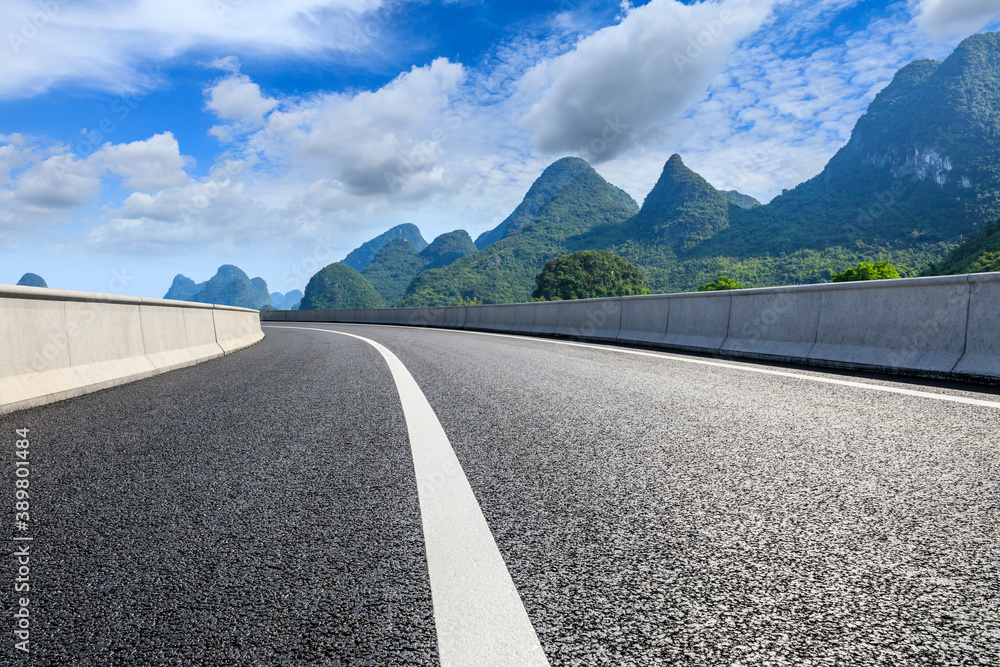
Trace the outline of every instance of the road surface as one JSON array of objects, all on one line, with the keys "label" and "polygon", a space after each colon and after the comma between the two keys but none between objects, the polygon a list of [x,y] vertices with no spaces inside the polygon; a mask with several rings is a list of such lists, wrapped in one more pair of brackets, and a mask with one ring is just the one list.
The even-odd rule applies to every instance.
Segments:
[{"label": "road surface", "polygon": [[[461,653],[438,655],[446,598],[512,619],[494,633],[515,643],[535,640],[551,665],[1000,665],[1000,396],[985,389],[912,383],[546,339],[380,326],[265,325],[266,340],[237,354],[121,387],[0,418],[0,450],[8,462],[2,498],[13,527],[17,428],[30,428],[30,529],[8,531],[8,553],[30,544],[30,654],[14,649],[18,595],[7,585],[7,664],[266,664],[393,665],[460,664]],[[422,437],[434,439],[433,425],[412,423],[418,401],[425,400],[461,467],[447,484],[467,482],[473,508],[451,500],[442,506],[485,519],[486,536],[467,551],[518,594],[499,605],[487,598],[469,600],[446,566],[474,539],[474,526],[441,543],[451,526],[429,516],[435,488],[418,488]],[[423,395],[400,399],[399,373],[408,373]],[[6,579],[17,577],[17,559],[9,555]],[[396,374],[375,342],[400,362]]]}]

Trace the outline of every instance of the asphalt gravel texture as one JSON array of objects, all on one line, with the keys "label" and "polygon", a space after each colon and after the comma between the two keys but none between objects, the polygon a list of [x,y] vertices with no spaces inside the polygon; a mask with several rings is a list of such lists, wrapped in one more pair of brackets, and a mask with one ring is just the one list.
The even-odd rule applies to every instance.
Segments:
[{"label": "asphalt gravel texture", "polygon": [[[1000,410],[810,381],[827,373],[792,370],[802,378],[752,373],[753,363],[706,366],[677,355],[639,356],[616,349],[562,345],[546,340],[388,327],[310,324],[369,337],[391,349],[415,376],[453,444],[552,665],[1000,665]],[[323,332],[266,327],[267,339],[240,353],[144,381],[0,418],[0,455],[10,460],[3,495],[12,522],[14,428],[31,428],[32,486],[32,653],[26,658],[6,645],[11,664],[275,664],[384,665],[437,663],[431,596],[405,422],[390,374],[379,354],[361,341]],[[986,389],[935,386],[926,391],[1000,401]],[[919,389],[914,383],[860,379],[871,384]],[[7,592],[7,619],[16,610],[14,592]]]}]

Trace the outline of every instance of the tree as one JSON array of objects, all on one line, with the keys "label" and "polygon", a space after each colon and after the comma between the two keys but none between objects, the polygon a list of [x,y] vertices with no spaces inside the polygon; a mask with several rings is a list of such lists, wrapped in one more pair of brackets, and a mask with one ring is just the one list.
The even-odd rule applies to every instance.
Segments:
[{"label": "tree", "polygon": [[307,286],[299,310],[323,310],[385,308],[384,301],[364,276],[346,264],[339,262],[327,266],[312,277]]},{"label": "tree", "polygon": [[535,277],[537,286],[532,295],[535,299],[549,301],[638,295],[650,293],[645,278],[640,270],[622,258],[605,250],[595,251],[581,251],[549,260],[540,274]]},{"label": "tree", "polygon": [[869,262],[861,262],[856,267],[834,275],[832,279],[833,282],[846,282],[870,280],[891,279],[895,279],[901,277],[896,268],[891,265],[887,261],[879,262],[873,264]]},{"label": "tree", "polygon": [[701,292],[708,291],[716,291],[731,290],[746,289],[743,284],[731,279],[724,275],[721,275],[716,281],[704,284],[698,287],[697,291]]}]

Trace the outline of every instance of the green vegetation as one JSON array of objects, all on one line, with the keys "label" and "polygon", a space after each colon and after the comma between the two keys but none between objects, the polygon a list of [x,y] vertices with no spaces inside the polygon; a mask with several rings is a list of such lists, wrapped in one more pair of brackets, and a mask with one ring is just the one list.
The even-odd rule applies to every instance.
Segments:
[{"label": "green vegetation", "polygon": [[[628,195],[607,183],[579,158],[563,158],[547,168],[512,214],[476,241],[479,250],[443,268],[424,270],[413,279],[400,302],[401,306],[450,305],[477,299],[484,303],[525,301],[534,287],[533,280],[549,259],[578,251],[607,250],[640,269],[654,292],[691,291],[723,275],[749,287],[828,282],[847,267],[888,262],[903,276],[914,275],[933,262],[932,271],[946,273],[997,268],[1000,248],[968,246],[948,256],[959,244],[982,233],[987,222],[1000,219],[1000,34],[988,33],[967,38],[944,62],[924,60],[906,65],[876,97],[856,125],[849,141],[828,163],[822,173],[762,205],[738,191],[719,191],[673,155],[639,211]],[[737,178],[753,161],[732,166]]]},{"label": "green vegetation", "polygon": [[384,308],[385,304],[382,298],[362,275],[351,267],[341,262],[327,266],[312,277],[307,286],[299,310],[322,310]]},{"label": "green vegetation", "polygon": [[701,292],[708,291],[716,291],[733,290],[746,289],[743,284],[733,280],[724,275],[720,275],[716,281],[704,284],[698,287],[697,291]]},{"label": "green vegetation", "polygon": [[856,267],[837,274],[833,276],[832,282],[847,282],[871,280],[893,279],[901,277],[897,269],[887,262],[879,262],[875,263],[865,262],[860,262]]},{"label": "green vegetation", "polygon": [[358,247],[346,256],[343,263],[358,271],[363,270],[373,259],[378,251],[393,239],[407,239],[418,253],[428,245],[415,225],[406,223],[394,227]]},{"label": "green vegetation", "polygon": [[387,304],[396,303],[405,293],[407,288],[415,277],[425,268],[426,262],[415,250],[408,239],[394,239],[384,246],[361,272]]},{"label": "green vegetation", "polygon": [[950,253],[938,264],[930,264],[924,275],[948,275],[991,272],[1000,271],[1000,219],[987,227],[982,233],[964,241]]},{"label": "green vegetation", "polygon": [[[577,158],[567,158],[557,162],[547,169],[532,188],[531,192],[549,192],[552,196],[529,221],[519,220],[516,232],[444,268],[427,270],[419,275],[409,287],[400,305],[412,307],[450,305],[458,305],[471,299],[477,299],[483,303],[507,303],[528,301],[535,286],[534,277],[541,272],[548,260],[572,252],[567,247],[568,238],[590,231],[597,226],[616,226],[633,216],[637,208],[634,201],[623,191],[609,184],[585,162]],[[549,181],[564,182],[567,170],[576,174],[559,188],[551,188]]]},{"label": "green vegetation", "polygon": [[244,271],[233,265],[223,265],[218,270],[217,274],[208,281],[196,284],[193,280],[180,274],[176,276],[170,289],[163,298],[170,299],[225,305],[256,309],[273,308],[266,282],[258,277],[251,280]]},{"label": "green vegetation", "polygon": [[532,295],[534,299],[549,301],[640,295],[650,293],[641,271],[623,259],[605,250],[597,251],[582,251],[558,257],[548,261],[543,270],[536,278],[537,286]]},{"label": "green vegetation", "polygon": [[748,195],[743,194],[735,190],[730,190],[720,192],[727,201],[744,209],[752,209],[763,205],[758,200]]},{"label": "green vegetation", "polygon": [[48,286],[45,280],[39,275],[30,272],[24,274],[17,283],[18,286],[38,287],[47,288]]},{"label": "green vegetation", "polygon": [[477,251],[469,234],[463,229],[441,235],[419,253],[415,251],[411,243],[405,239],[394,239],[384,246],[361,272],[388,304],[393,304],[403,297],[409,285],[415,277],[425,270],[444,267],[465,256]]}]

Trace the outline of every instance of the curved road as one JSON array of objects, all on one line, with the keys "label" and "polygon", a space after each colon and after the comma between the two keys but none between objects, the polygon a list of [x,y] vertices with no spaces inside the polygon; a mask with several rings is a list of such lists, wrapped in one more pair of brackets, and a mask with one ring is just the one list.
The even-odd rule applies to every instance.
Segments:
[{"label": "curved road", "polygon": [[[460,664],[438,650],[445,596],[509,617],[522,642],[537,641],[551,665],[983,665],[1000,663],[1000,396],[981,388],[918,384],[543,339],[393,327],[313,324],[265,326],[266,340],[236,355],[73,400],[0,417],[0,450],[7,461],[2,499],[13,524],[15,428],[31,429],[31,653],[14,650],[10,619],[3,664],[317,664],[342,665]],[[414,405],[425,398],[444,433],[434,444],[454,452],[461,469],[448,484],[469,482],[471,509],[458,500],[439,503],[442,516],[430,517],[435,488],[418,488],[423,440],[437,438],[433,422],[414,423]],[[476,541],[476,516],[490,529],[468,555],[519,593],[502,603],[461,593],[463,585],[491,584],[446,573],[456,557],[440,539],[455,524],[440,519],[467,510],[471,528],[459,531],[459,548]],[[378,349],[358,336],[384,346],[422,390],[400,399],[399,377]],[[13,582],[18,562],[9,555],[0,575]],[[19,608],[8,583],[6,619]]]}]

